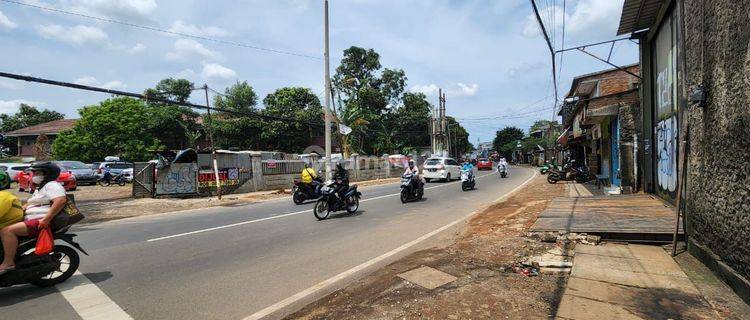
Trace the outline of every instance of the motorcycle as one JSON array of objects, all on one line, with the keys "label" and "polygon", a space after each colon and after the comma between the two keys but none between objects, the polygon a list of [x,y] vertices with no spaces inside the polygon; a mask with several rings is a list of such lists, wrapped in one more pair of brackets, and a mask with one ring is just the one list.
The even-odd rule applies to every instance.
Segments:
[{"label": "motorcycle", "polygon": [[474,190],[475,186],[475,181],[473,173],[469,170],[463,170],[461,171],[462,191]]},{"label": "motorcycle", "polygon": [[348,186],[348,188],[341,197],[337,194],[335,186],[339,185],[343,182],[328,180],[320,189],[321,195],[315,204],[313,211],[315,217],[319,220],[327,219],[330,213],[342,210],[345,210],[351,214],[357,211],[359,206],[359,200],[361,197],[361,193],[357,191],[357,185]]},{"label": "motorcycle", "polygon": [[545,162],[542,166],[539,167],[540,174],[547,174],[548,172],[551,168],[552,167],[550,163],[549,162]]},{"label": "motorcycle", "polygon": [[120,173],[114,176],[109,172],[105,172],[102,176],[102,177],[97,180],[97,183],[101,186],[105,186],[103,187],[109,186],[113,183],[115,183],[120,186],[124,186],[127,182],[124,177],[124,173]]},{"label": "motorcycle", "polygon": [[549,172],[547,179],[548,183],[553,184],[557,183],[559,181],[574,181],[578,183],[583,183],[587,182],[591,180],[591,175],[588,168],[585,165],[575,166],[575,160],[573,160],[564,166],[562,170],[552,169]]},{"label": "motorcycle", "polygon": [[401,179],[401,188],[400,199],[402,203],[404,203],[415,200],[421,200],[423,196],[424,192],[424,187],[421,181],[414,179],[414,174],[404,174]]},{"label": "motorcycle", "polygon": [[497,168],[498,173],[500,174],[501,178],[506,178],[508,173],[507,166],[508,165],[499,164]]},{"label": "motorcycle", "polygon": [[[63,282],[70,278],[78,269],[80,262],[80,257],[74,248],[86,255],[88,255],[74,239],[77,235],[67,233],[69,226],[54,232],[53,236],[55,240],[61,240],[69,245],[56,244],[51,252],[47,255],[39,256],[35,255],[35,249],[37,241],[37,237],[23,237],[19,238],[19,244],[17,253],[15,258],[16,264],[16,268],[0,276],[0,287],[7,287],[27,283],[41,287],[49,287]],[[0,256],[4,251],[0,245]]]},{"label": "motorcycle", "polygon": [[292,188],[293,202],[298,205],[302,204],[304,201],[317,199],[321,196],[320,189],[323,183],[322,179],[318,177],[319,178],[314,178],[311,184],[307,185],[296,179],[294,181],[294,185]]}]

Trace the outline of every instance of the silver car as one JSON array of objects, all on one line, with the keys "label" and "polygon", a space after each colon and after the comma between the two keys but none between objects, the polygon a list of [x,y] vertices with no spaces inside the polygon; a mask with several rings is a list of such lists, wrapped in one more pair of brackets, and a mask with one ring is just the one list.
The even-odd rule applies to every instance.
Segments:
[{"label": "silver car", "polygon": [[89,166],[82,162],[78,161],[54,161],[54,163],[62,167],[71,172],[75,177],[78,185],[89,184],[96,184],[97,178],[94,171]]}]

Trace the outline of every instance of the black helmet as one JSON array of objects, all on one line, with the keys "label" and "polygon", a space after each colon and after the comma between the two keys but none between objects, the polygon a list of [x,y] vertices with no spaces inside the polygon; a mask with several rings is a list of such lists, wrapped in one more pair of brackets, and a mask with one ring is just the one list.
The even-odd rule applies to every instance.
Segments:
[{"label": "black helmet", "polygon": [[29,168],[30,171],[35,172],[40,172],[45,178],[45,182],[52,181],[56,180],[59,176],[61,171],[59,166],[51,162],[47,161],[41,161],[32,164]]}]

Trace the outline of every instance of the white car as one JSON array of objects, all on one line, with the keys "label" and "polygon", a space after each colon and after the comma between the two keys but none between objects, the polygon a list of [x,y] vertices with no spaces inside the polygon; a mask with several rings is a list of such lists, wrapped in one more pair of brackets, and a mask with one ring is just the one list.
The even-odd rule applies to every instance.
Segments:
[{"label": "white car", "polygon": [[425,179],[428,182],[435,179],[439,179],[449,181],[453,179],[460,179],[461,167],[457,161],[451,158],[443,157],[431,157],[426,160],[422,169],[422,175]]},{"label": "white car", "polygon": [[4,170],[8,175],[13,182],[17,182],[17,174],[22,171],[26,170],[30,165],[31,164],[17,163],[0,163],[0,169]]}]

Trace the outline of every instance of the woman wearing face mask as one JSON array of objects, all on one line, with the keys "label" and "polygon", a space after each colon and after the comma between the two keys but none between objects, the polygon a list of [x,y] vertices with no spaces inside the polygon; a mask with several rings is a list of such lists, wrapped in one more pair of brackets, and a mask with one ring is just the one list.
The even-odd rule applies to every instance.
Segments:
[{"label": "woman wearing face mask", "polygon": [[2,242],[4,253],[3,261],[0,265],[0,275],[14,269],[15,265],[14,257],[17,249],[19,236],[29,236],[33,237],[37,236],[42,229],[50,227],[51,222],[55,215],[61,211],[67,200],[64,187],[55,180],[59,177],[60,169],[57,165],[47,161],[34,163],[29,169],[33,174],[32,181],[35,186],[35,191],[24,207],[24,221],[13,224],[0,230],[0,238]]}]

